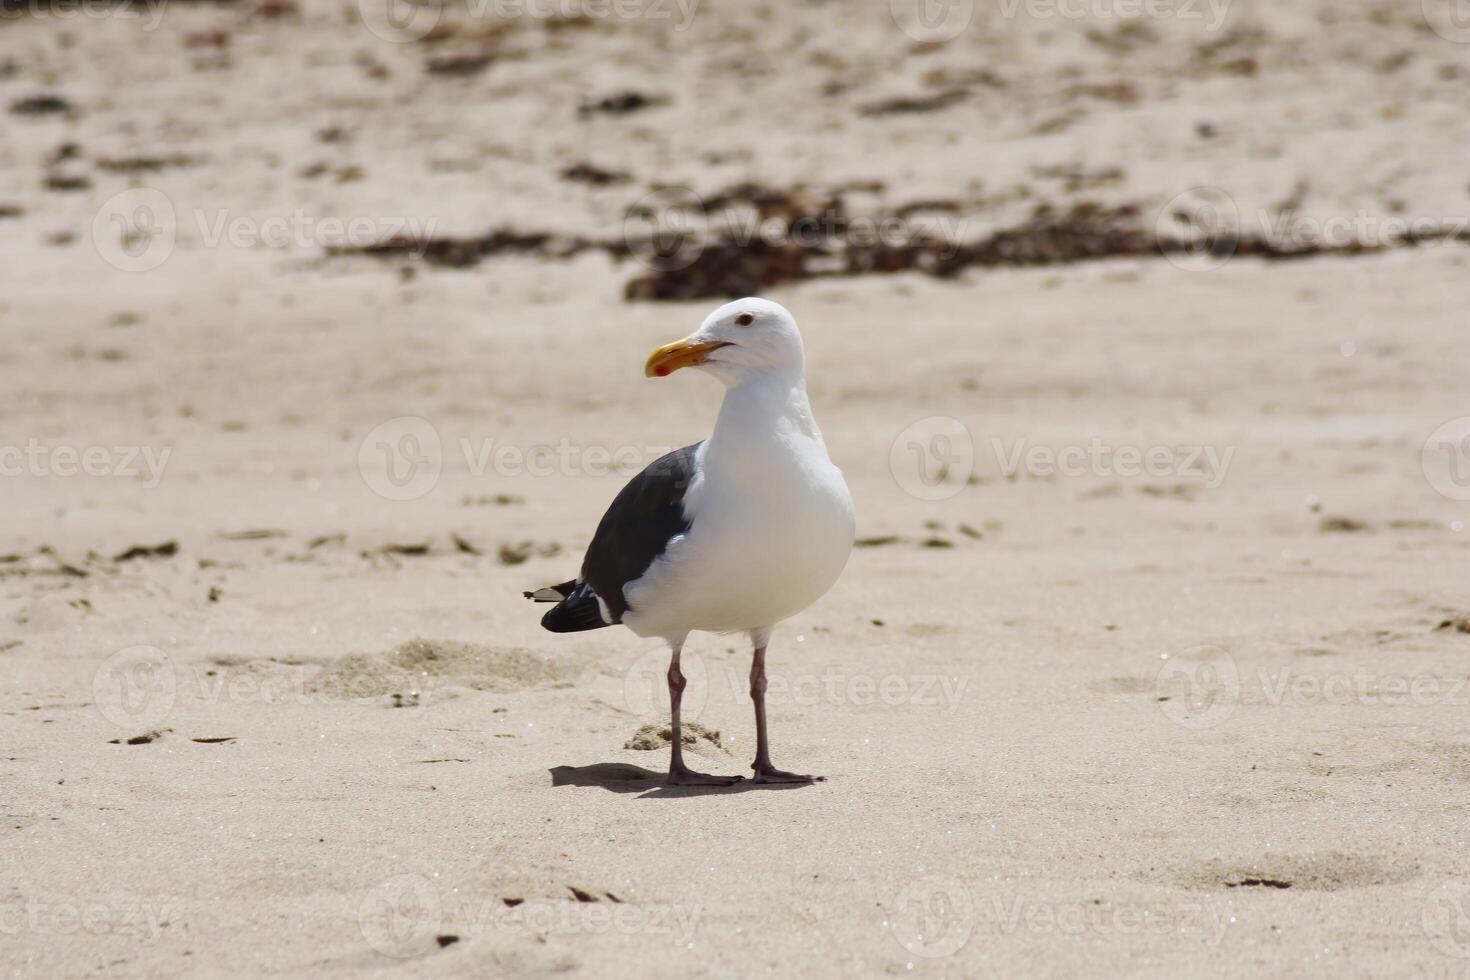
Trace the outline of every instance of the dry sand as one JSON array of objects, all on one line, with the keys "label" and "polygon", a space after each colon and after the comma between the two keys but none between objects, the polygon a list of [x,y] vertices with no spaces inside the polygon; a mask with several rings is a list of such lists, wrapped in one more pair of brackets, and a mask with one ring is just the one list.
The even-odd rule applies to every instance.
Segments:
[{"label": "dry sand", "polygon": [[[365,30],[351,4],[195,4],[63,20],[55,10],[0,22],[0,390],[4,390],[0,624],[0,969],[13,976],[696,976],[1470,976],[1470,632],[1468,454],[1455,456],[1467,404],[1466,250],[1446,246],[1287,262],[1125,259],[1042,268],[812,280],[770,290],[804,325],[814,408],[857,499],[863,546],[832,593],[776,633],[770,700],[776,763],[831,777],[818,787],[702,792],[661,788],[661,722],[663,652],[620,630],[552,637],[520,592],[568,577],[620,481],[601,453],[644,461],[707,432],[720,391],[691,372],[657,383],[640,376],[646,351],[691,329],[715,302],[624,303],[636,262],[505,256],[462,271],[326,254],[333,219],[367,218],[373,241],[415,221],[444,236],[511,228],[616,237],[629,204],[662,182],[710,193],[741,180],[824,190],[881,179],[880,206],[952,200],[967,240],[1023,222],[1038,204],[1137,204],[1145,222],[1197,185],[1222,187],[1246,225],[1294,214],[1293,235],[1339,217],[1368,239],[1407,219],[1466,215],[1470,48],[1430,29],[1418,3],[1232,2],[1226,21],[1025,15],[985,2],[955,40],[917,44],[878,2],[740,6],[708,0],[689,22],[519,19],[503,32],[454,16],[431,42],[388,44]],[[700,767],[741,773],[754,753],[743,638],[703,635],[687,654]],[[122,251],[115,196],[132,188],[174,241],[160,256],[147,238]],[[631,90],[668,100],[635,113],[578,113],[579,105]],[[578,161],[630,176],[598,188],[557,176]],[[1164,447],[1152,472],[1130,470],[1123,448]]]}]

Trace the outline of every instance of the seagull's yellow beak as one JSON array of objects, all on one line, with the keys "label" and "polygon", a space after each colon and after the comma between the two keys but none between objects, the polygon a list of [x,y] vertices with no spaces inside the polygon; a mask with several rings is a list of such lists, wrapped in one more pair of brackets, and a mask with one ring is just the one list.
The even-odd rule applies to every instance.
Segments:
[{"label": "seagull's yellow beak", "polygon": [[683,367],[699,365],[705,361],[709,353],[722,347],[731,346],[731,342],[724,341],[704,342],[694,342],[692,336],[663,346],[654,351],[647,360],[645,371],[646,377],[664,377]]}]

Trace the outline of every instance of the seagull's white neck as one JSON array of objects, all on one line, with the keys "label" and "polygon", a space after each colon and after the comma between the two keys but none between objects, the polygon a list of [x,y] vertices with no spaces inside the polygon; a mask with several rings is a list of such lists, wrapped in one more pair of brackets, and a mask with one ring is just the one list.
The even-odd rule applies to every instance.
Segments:
[{"label": "seagull's white neck", "polygon": [[769,453],[774,445],[784,445],[794,449],[802,445],[816,444],[825,453],[825,447],[808,400],[803,377],[800,372],[788,373],[768,371],[745,378],[728,389],[708,445],[710,452],[733,462],[752,453]]}]

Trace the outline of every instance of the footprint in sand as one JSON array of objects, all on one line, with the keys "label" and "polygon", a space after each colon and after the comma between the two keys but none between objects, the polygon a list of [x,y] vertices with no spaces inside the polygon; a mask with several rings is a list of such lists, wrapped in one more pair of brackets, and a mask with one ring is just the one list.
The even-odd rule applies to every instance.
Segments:
[{"label": "footprint in sand", "polygon": [[1276,854],[1244,860],[1211,859],[1188,866],[1162,882],[1197,890],[1334,891],[1409,881],[1417,876],[1418,869],[1406,861],[1339,852],[1326,852],[1309,855]]}]

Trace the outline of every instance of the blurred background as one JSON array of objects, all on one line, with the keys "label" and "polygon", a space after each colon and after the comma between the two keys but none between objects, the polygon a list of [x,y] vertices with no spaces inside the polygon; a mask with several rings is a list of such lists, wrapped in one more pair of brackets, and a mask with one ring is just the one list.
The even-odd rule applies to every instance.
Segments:
[{"label": "blurred background", "polygon": [[[886,424],[851,428],[853,464],[884,463],[891,438],[916,418],[1018,412],[1032,395],[1064,401],[1067,427],[1091,397],[1162,398],[1146,412],[1160,426],[1229,395],[1198,377],[1227,348],[1251,382],[1311,381],[1326,401],[1362,390],[1365,359],[1390,350],[1376,385],[1447,367],[1433,349],[1403,347],[1404,324],[1451,300],[1463,271],[1451,246],[1466,239],[1467,26],[1451,2],[1257,3],[1246,0],[980,0],[740,5],[703,0],[480,0],[477,4],[7,1],[0,27],[0,97],[7,112],[0,154],[0,229],[6,242],[5,359],[16,431],[173,449],[179,480],[234,474],[255,487],[231,506],[343,507],[347,496],[320,488],[347,477],[363,433],[395,417],[462,418],[477,445],[515,419],[521,449],[573,432],[603,443],[634,401],[669,412],[686,393],[645,388],[635,368],[648,342],[683,333],[720,299],[765,291],[792,297],[819,355],[851,358],[811,382],[859,415],[878,406]],[[1132,328],[1161,342],[1124,352],[1117,337],[1083,358],[1065,331],[1095,332],[1116,307],[1065,293],[1073,282],[1134,282]],[[39,482],[16,502],[31,524],[99,485]],[[1294,329],[1265,335],[1313,357],[1286,367],[1240,331],[1290,319]],[[1333,253],[1372,258],[1304,273],[1284,265]],[[1162,356],[1178,359],[1143,392],[1128,379]],[[1392,268],[1393,288],[1345,296],[1365,276]],[[909,346],[942,336],[947,355],[930,364]],[[210,509],[221,499],[192,493],[168,507]],[[162,493],[130,497],[145,522]],[[1047,330],[1037,308],[1051,306],[1065,325]],[[1054,413],[1027,406],[1030,429]],[[1240,307],[1217,318],[1219,291]],[[84,503],[65,523],[88,522]]]}]

